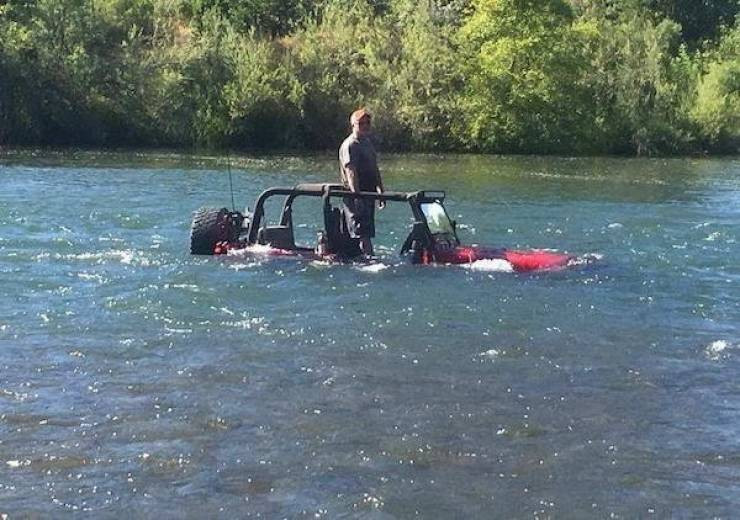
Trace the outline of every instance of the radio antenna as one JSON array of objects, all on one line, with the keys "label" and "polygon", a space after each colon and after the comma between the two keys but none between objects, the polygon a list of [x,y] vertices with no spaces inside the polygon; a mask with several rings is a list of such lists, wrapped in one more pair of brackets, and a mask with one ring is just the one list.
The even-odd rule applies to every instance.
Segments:
[{"label": "radio antenna", "polygon": [[234,198],[233,180],[230,162],[230,152],[231,151],[227,150],[227,168],[229,180],[230,190],[231,197],[232,211],[236,211],[236,208]]}]

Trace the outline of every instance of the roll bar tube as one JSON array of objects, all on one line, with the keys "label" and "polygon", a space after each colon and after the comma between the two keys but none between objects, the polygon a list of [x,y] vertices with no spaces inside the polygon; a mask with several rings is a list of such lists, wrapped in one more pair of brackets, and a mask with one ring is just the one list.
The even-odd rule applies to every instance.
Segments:
[{"label": "roll bar tube", "polygon": [[375,192],[352,192],[340,184],[300,184],[292,188],[270,188],[261,193],[256,200],[247,238],[247,245],[256,244],[258,231],[264,215],[264,205],[267,199],[274,196],[285,195],[286,199],[281,214],[281,225],[289,225],[288,219],[294,199],[299,196],[325,197],[327,201],[332,197],[344,197],[382,201],[410,202],[415,221],[425,222],[425,218],[419,206],[420,202],[443,201],[445,197],[444,191],[388,192],[379,193]]}]

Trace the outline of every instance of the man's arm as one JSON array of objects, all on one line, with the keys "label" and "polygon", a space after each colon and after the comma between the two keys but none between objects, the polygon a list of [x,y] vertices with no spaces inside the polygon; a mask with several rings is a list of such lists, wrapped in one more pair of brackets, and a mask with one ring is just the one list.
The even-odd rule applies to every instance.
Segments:
[{"label": "man's arm", "polygon": [[340,146],[339,154],[339,158],[342,168],[344,178],[351,192],[355,192],[359,191],[359,176],[353,160],[354,156],[356,155],[353,150],[353,144],[346,141]]},{"label": "man's arm", "polygon": [[359,177],[353,163],[345,164],[345,170],[348,184],[351,192],[359,192]]}]

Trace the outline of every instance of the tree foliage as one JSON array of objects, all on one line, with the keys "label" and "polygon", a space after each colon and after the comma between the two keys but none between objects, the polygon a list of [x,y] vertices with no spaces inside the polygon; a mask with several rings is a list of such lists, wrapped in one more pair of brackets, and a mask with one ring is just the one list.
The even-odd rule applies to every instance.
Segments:
[{"label": "tree foliage", "polygon": [[593,84],[601,121],[608,126],[602,128],[613,151],[635,150],[638,154],[651,153],[681,145],[681,123],[678,119],[677,78],[673,73],[673,64],[679,28],[675,23],[665,19],[656,25],[649,17],[641,17],[634,13],[628,13],[616,20],[605,18],[595,20],[598,28],[590,49],[591,67],[590,80]]},{"label": "tree foliage", "polygon": [[315,2],[311,0],[243,0],[239,1],[225,0],[190,0],[184,5],[184,10],[197,20],[201,20],[210,13],[216,13],[229,21],[236,28],[244,32],[257,31],[273,36],[285,35],[296,29],[313,11]]},{"label": "tree foliage", "polygon": [[704,73],[698,80],[695,103],[689,115],[699,128],[702,141],[706,149],[717,149],[729,152],[737,152],[737,146],[740,141],[740,58],[740,27],[737,26],[726,34],[719,49],[711,57]]},{"label": "tree foliage", "polygon": [[385,148],[414,150],[469,149],[499,152],[574,153],[681,153],[699,151],[737,152],[740,138],[737,0],[625,0],[621,2],[587,0],[37,0],[0,0],[0,144],[199,146],[243,148],[334,148],[348,128],[347,114],[364,104],[377,114],[375,122]]},{"label": "tree foliage", "polygon": [[584,82],[584,35],[576,24],[570,6],[562,0],[478,0],[474,3],[475,11],[459,32],[466,59],[465,76],[467,83],[462,105],[466,125],[460,130],[461,138],[476,148],[499,151],[513,151],[560,152],[579,149],[584,142],[582,133],[592,117],[588,100],[590,94]]},{"label": "tree foliage", "polygon": [[723,27],[733,23],[738,10],[738,0],[644,0],[646,8],[679,24],[684,40],[693,46],[697,45],[705,41],[715,39]]}]

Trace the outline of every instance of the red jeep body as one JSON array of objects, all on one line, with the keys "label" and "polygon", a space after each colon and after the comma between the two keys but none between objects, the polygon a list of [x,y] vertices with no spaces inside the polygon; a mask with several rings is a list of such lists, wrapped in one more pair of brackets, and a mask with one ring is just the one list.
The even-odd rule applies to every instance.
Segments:
[{"label": "red jeep body", "polygon": [[[332,203],[347,198],[359,198],[371,201],[402,202],[409,204],[414,220],[412,228],[399,253],[415,264],[470,264],[483,260],[502,260],[508,262],[514,271],[527,271],[565,268],[575,259],[569,254],[539,250],[514,250],[473,245],[469,246],[462,245],[457,235],[455,221],[449,218],[443,204],[445,193],[440,191],[394,192],[377,193],[367,192],[351,192],[338,184],[304,184],[289,188],[270,188],[258,197],[252,214],[245,214],[235,211],[202,208],[195,213],[191,230],[191,254],[223,254],[236,249],[259,249],[261,253],[277,256],[298,256],[311,259],[354,260],[361,257],[358,241],[349,237],[341,208]],[[321,197],[323,201],[324,231],[315,248],[300,247],[295,244],[293,229],[292,206],[295,199],[302,196]],[[285,196],[278,226],[263,224],[265,201],[274,196]]]}]

